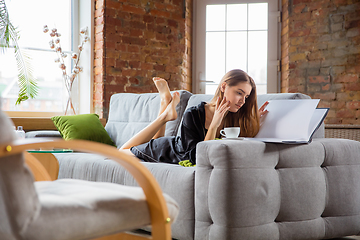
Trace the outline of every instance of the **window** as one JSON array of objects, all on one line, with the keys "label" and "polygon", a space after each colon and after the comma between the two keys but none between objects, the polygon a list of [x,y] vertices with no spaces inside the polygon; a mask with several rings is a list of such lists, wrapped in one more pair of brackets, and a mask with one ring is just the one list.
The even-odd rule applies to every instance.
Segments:
[{"label": "window", "polygon": [[[7,66],[0,69],[0,84],[1,106],[2,110],[7,111],[10,116],[50,116],[62,113],[66,105],[67,95],[61,71],[57,63],[53,62],[57,57],[56,53],[49,47],[50,35],[43,33],[43,26],[46,25],[51,29],[55,27],[61,35],[61,47],[68,55],[66,61],[67,71],[71,71],[70,69],[72,62],[70,57],[73,50],[77,48],[79,40],[77,36],[81,27],[88,26],[90,39],[91,37],[92,21],[91,21],[93,1],[83,0],[34,0],[30,1],[26,0],[5,0],[11,21],[20,33],[19,46],[31,59],[33,74],[38,79],[39,92],[35,99],[30,99],[24,102],[19,105],[15,105],[18,95],[17,70],[15,57],[13,48],[8,48],[5,52],[0,54],[0,66]],[[73,98],[78,112],[90,112],[91,100],[91,96],[92,62],[92,39],[84,48],[81,58],[81,66],[84,67],[84,72],[78,75],[78,79],[74,82],[73,91]],[[85,76],[87,79],[86,87],[78,86],[83,83]],[[85,98],[85,103],[83,109],[81,109],[82,99],[80,98]]]},{"label": "window", "polygon": [[258,1],[228,0],[224,1],[210,0],[200,0],[195,2],[196,15],[194,36],[195,34],[194,69],[194,92],[199,93],[214,94],[217,86],[224,74],[231,69],[241,69],[245,71],[254,78],[257,85],[257,89],[259,94],[278,91],[278,74],[277,69],[279,54],[277,50],[278,46],[278,2],[274,0],[257,2]]}]

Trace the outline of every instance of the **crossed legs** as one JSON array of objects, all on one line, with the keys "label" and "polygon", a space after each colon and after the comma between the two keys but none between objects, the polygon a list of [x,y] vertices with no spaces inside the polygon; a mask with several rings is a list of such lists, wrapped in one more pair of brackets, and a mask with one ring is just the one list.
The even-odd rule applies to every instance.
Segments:
[{"label": "crossed legs", "polygon": [[164,136],[166,123],[169,121],[175,120],[177,117],[176,107],[180,100],[179,92],[174,92],[172,97],[166,80],[159,78],[153,78],[154,82],[159,92],[161,100],[160,105],[160,110],[157,118],[146,127],[126,142],[119,150],[123,150],[128,153],[133,154],[128,150],[132,147],[148,142],[152,139]]}]

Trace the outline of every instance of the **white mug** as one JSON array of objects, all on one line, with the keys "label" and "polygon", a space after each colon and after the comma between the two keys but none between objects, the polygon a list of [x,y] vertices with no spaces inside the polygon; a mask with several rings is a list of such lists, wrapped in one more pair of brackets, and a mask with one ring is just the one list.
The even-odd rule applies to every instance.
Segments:
[{"label": "white mug", "polygon": [[220,132],[220,134],[226,138],[237,138],[240,134],[240,127],[229,127],[222,129]]}]

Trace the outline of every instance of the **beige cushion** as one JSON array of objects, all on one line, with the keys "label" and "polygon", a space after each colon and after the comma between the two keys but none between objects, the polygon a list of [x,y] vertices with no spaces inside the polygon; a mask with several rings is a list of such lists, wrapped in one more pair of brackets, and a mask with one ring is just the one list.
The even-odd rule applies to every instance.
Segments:
[{"label": "beige cushion", "polygon": [[[38,219],[30,225],[28,230],[25,234],[25,239],[34,239],[38,240],[45,239],[86,239],[100,236],[106,233],[113,233],[136,228],[150,224],[150,217],[145,197],[141,188],[125,186],[118,184],[99,182],[93,182],[71,179],[62,179],[51,182],[36,182],[35,185],[38,192],[42,208]],[[178,212],[178,207],[175,201],[171,198],[164,194],[165,199],[169,210],[170,218],[175,219]],[[45,231],[47,229],[51,231]]]}]

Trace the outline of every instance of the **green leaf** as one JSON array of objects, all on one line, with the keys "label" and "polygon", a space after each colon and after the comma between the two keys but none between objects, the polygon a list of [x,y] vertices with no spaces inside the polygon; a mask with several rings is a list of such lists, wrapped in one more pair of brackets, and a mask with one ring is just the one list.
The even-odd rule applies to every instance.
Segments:
[{"label": "green leaf", "polygon": [[19,91],[18,98],[16,102],[16,105],[30,98],[34,99],[37,96],[38,92],[37,79],[33,76],[33,72],[32,67],[30,63],[31,59],[25,51],[17,47],[15,47],[15,55],[17,64],[18,72],[18,77]]},{"label": "green leaf", "polygon": [[33,76],[33,72],[31,64],[31,59],[27,53],[19,47],[17,40],[19,39],[19,35],[15,27],[11,23],[9,19],[8,12],[6,7],[5,0],[0,0],[0,51],[2,52],[10,46],[10,41],[14,44],[16,63],[17,61],[18,75],[18,79],[19,91],[18,98],[16,102],[16,105],[30,98],[35,98],[38,93],[37,79]]}]

